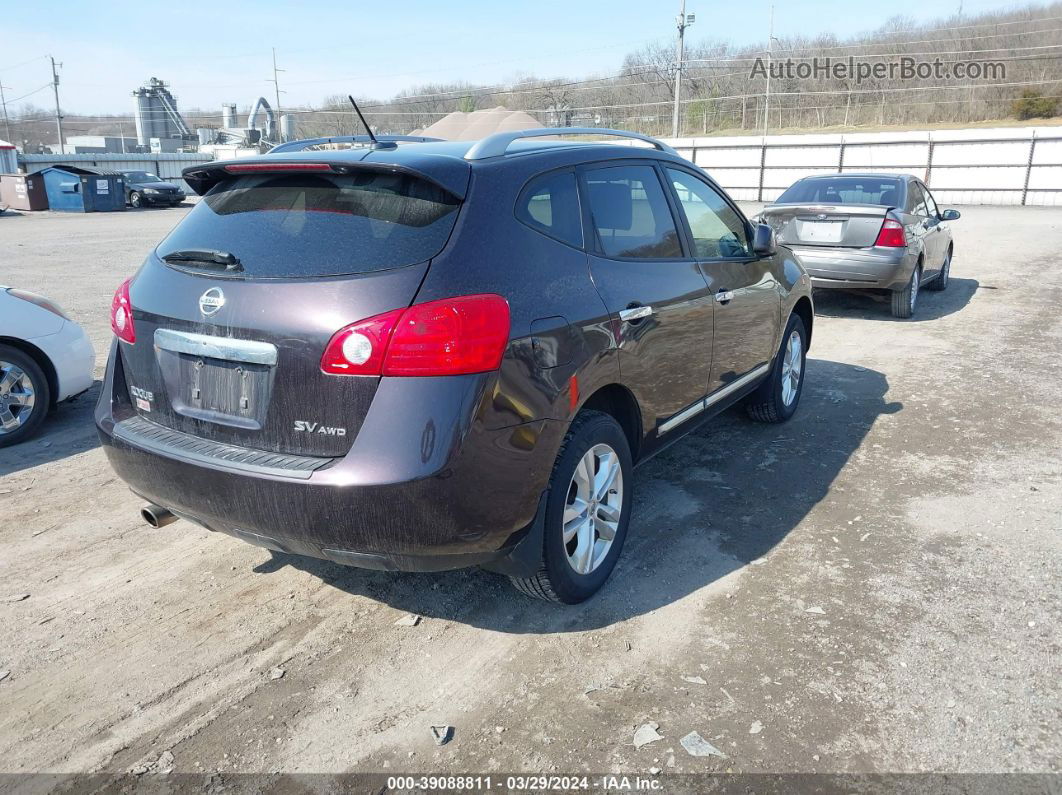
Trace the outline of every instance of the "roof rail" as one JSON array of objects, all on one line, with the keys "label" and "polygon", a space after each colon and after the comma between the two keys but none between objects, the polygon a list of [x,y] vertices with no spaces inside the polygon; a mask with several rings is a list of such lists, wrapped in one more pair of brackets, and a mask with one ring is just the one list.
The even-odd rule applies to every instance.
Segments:
[{"label": "roof rail", "polygon": [[582,135],[590,135],[619,137],[643,141],[651,144],[660,151],[677,155],[673,148],[659,140],[639,133],[605,128],[562,127],[558,128],[544,128],[499,132],[477,141],[464,156],[466,160],[479,160],[505,155],[510,144],[521,138],[553,136]]},{"label": "roof rail", "polygon": [[[336,136],[296,140],[279,144],[271,149],[267,154],[286,152],[304,151],[312,146],[335,143],[373,143],[369,136],[363,134],[359,135]],[[436,142],[444,139],[419,136],[393,135],[378,135],[375,139],[380,142]]]}]

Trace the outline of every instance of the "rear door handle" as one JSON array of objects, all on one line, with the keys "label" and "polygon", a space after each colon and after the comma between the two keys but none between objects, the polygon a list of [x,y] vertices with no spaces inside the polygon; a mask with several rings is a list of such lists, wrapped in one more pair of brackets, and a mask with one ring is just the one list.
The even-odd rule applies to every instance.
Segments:
[{"label": "rear door handle", "polygon": [[722,305],[728,304],[735,296],[734,292],[726,289],[720,289],[715,296],[715,300]]},{"label": "rear door handle", "polygon": [[651,316],[654,311],[652,306],[631,306],[618,312],[621,321],[628,322],[633,322]]}]

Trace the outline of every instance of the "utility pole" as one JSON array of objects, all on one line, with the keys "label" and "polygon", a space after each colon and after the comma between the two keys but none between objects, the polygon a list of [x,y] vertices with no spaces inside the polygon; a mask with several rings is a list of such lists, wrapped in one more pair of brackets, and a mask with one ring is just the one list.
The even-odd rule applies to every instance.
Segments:
[{"label": "utility pole", "polygon": [[769,127],[769,106],[770,84],[772,56],[772,50],[774,38],[773,34],[774,12],[774,7],[772,3],[770,17],[770,23],[767,56],[767,72],[765,98],[765,109],[763,134],[764,138],[767,136]]},{"label": "utility pole", "polygon": [[6,99],[4,93],[4,86],[0,82],[0,105],[2,105],[6,133],[5,134],[6,140],[13,143],[13,139],[11,135],[11,127],[6,105]]},{"label": "utility pole", "polygon": [[277,132],[280,141],[283,143],[284,139],[281,121],[281,113],[280,94],[282,93],[279,88],[278,76],[278,72],[282,72],[286,70],[277,68],[276,53],[275,47],[272,48],[273,68],[273,77],[271,81],[274,85],[275,89]]},{"label": "utility pole", "polygon": [[[63,117],[61,113],[58,92],[59,78],[56,63],[53,57],[49,56],[51,61],[53,76],[53,89],[55,98],[56,110],[55,118],[56,118],[57,131],[59,142],[60,153],[65,155],[65,147],[63,138],[62,121]],[[61,68],[62,64],[57,65]]]},{"label": "utility pole", "polygon": [[694,15],[687,16],[685,12],[685,0],[681,0],[680,12],[677,18],[676,68],[675,75],[672,137],[678,138],[679,132],[680,96],[683,63],[684,39],[684,29],[695,21]]}]

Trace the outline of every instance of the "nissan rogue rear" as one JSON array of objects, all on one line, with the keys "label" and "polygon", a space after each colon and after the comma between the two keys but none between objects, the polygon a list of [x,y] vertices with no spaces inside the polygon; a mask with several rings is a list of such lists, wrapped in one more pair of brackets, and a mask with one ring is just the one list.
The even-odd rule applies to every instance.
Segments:
[{"label": "nissan rogue rear", "polygon": [[422,571],[479,565],[509,575],[528,594],[567,603],[585,600],[606,581],[622,548],[631,512],[633,466],[725,407],[742,400],[756,420],[783,422],[797,410],[813,319],[809,278],[766,226],[753,226],[708,176],[657,141],[645,149],[599,143],[521,141],[525,132],[499,134],[478,143],[384,142],[341,149],[286,145],[272,155],[192,166],[183,177],[203,198],[114,295],[111,319],[115,337],[95,418],[111,465],[147,503],[144,517],[157,526],[178,517],[270,549],[375,569]]}]

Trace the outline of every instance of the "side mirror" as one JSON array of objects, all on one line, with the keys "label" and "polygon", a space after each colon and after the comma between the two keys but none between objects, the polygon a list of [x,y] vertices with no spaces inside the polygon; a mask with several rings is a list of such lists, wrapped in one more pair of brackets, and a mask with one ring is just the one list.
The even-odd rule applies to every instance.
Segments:
[{"label": "side mirror", "polygon": [[763,256],[774,255],[777,250],[776,240],[774,231],[769,225],[760,223],[755,226],[752,245],[753,250],[755,254]]},{"label": "side mirror", "polygon": [[961,216],[960,211],[953,209],[945,209],[941,215],[941,220],[945,221],[949,221],[958,220]]}]

